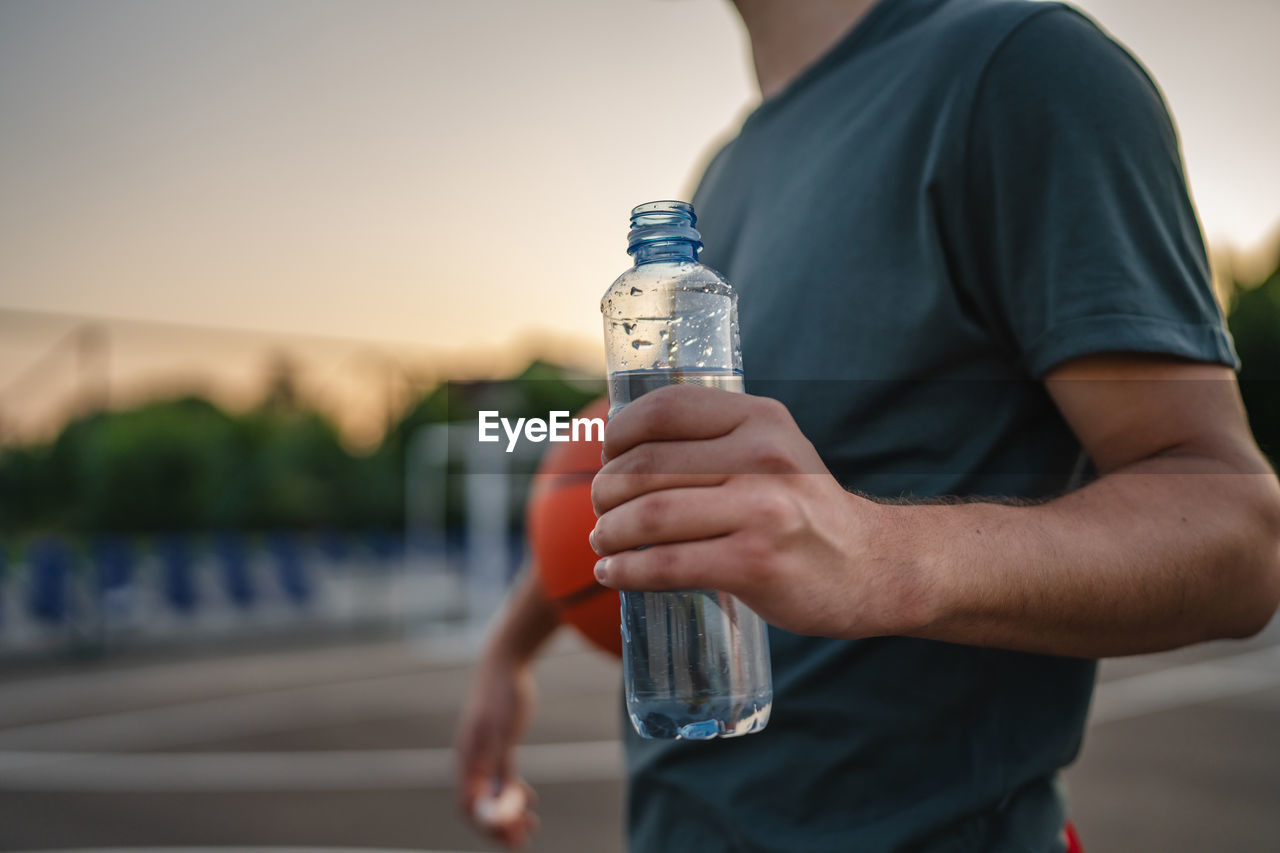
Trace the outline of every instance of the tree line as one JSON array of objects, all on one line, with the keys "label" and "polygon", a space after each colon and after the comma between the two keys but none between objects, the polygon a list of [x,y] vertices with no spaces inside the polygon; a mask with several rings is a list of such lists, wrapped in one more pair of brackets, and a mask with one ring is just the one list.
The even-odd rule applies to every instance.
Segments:
[{"label": "tree line", "polygon": [[[196,396],[151,401],[125,410],[96,412],[70,420],[53,440],[0,449],[0,534],[187,532],[224,530],[397,529],[403,525],[407,443],[420,426],[473,419],[479,409],[499,409],[508,416],[544,417],[551,410],[576,411],[603,392],[603,382],[590,382],[557,365],[536,361],[506,382],[443,383],[408,408],[372,452],[354,453],[345,446],[334,423],[293,395],[287,382],[277,383],[258,405],[235,413]],[[1239,375],[1243,397],[1256,438],[1275,464],[1280,458],[1280,306],[1280,267],[1259,286],[1235,289],[1228,320],[1243,366]],[[452,519],[459,515],[459,495],[451,493],[447,511]]]},{"label": "tree line", "polygon": [[[603,382],[585,381],[557,365],[535,361],[517,376],[501,382],[452,382],[441,384],[407,409],[370,453],[349,451],[332,421],[290,393],[287,383],[279,383],[258,405],[233,413],[197,396],[155,400],[124,410],[94,412],[70,420],[52,441],[0,449],[0,535],[57,532],[84,533],[152,533],[232,530],[395,529],[404,525],[405,451],[412,436],[424,425],[474,419],[479,408],[499,408],[516,416],[545,416],[550,409],[576,410],[604,392]],[[458,516],[460,497],[452,495],[449,515]]]}]

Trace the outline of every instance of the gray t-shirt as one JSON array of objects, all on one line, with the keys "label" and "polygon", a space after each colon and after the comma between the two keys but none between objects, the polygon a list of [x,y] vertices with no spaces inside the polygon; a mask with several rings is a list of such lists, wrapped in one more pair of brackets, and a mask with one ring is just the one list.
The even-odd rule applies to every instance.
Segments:
[{"label": "gray t-shirt", "polygon": [[[1204,246],[1187,192],[1175,133],[1157,90],[1138,64],[1085,17],[1060,4],[1010,0],[882,0],[833,50],[755,111],[711,164],[695,197],[706,263],[724,273],[740,294],[741,339],[748,392],[780,398],[843,485],[879,496],[1051,496],[1073,487],[1088,470],[1079,446],[1039,380],[1065,359],[1105,351],[1153,352],[1231,365],[1236,359],[1211,292]],[[1064,814],[1054,777],[1078,752],[1095,674],[1095,662],[900,638],[839,641],[771,631],[775,695],[772,720],[763,734],[707,743],[628,740],[630,841],[635,851],[1057,851]]]}]

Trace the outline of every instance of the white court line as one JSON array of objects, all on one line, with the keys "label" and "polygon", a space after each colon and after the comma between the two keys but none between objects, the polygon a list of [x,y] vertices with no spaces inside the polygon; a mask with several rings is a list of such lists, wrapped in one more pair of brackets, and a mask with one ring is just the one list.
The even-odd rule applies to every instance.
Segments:
[{"label": "white court line", "polygon": [[[0,751],[0,790],[47,791],[280,791],[445,788],[452,784],[454,754],[449,748],[417,749],[256,752],[171,753]],[[1104,724],[1280,686],[1280,645],[1111,681],[1099,685],[1089,722]],[[535,783],[613,781],[623,778],[622,746],[616,739],[576,743],[538,744],[521,747],[518,763],[522,773]],[[250,725],[253,708],[237,706],[232,728]],[[124,719],[107,720],[107,728],[140,721],[133,711]],[[212,716],[228,711],[228,706],[214,701],[209,709]],[[178,706],[154,712],[189,713],[191,709]],[[259,697],[236,697],[236,703],[263,700]],[[390,686],[401,676],[395,676],[379,680]],[[38,741],[57,731],[43,730]],[[161,717],[151,721],[162,726]]]},{"label": "white court line", "polygon": [[45,723],[36,723],[0,729],[0,750],[25,750],[108,749],[114,751],[150,749],[294,730],[301,726],[326,726],[445,712],[457,706],[457,700],[440,681],[450,679],[461,682],[464,676],[455,670],[394,675],[265,691],[243,695],[205,699],[144,709],[112,712]]},{"label": "white court line", "polygon": [[1280,646],[1272,646],[1264,649],[1156,671],[1098,684],[1090,715],[1090,724],[1110,723],[1173,709],[1251,693],[1280,686]]},{"label": "white court line", "polygon": [[148,846],[134,847],[58,848],[43,848],[37,851],[16,851],[13,853],[229,853],[259,851],[274,853],[451,853],[450,851],[429,850],[413,848],[370,848],[318,847],[252,845],[246,846],[161,847]]},{"label": "white court line", "polygon": [[421,668],[421,654],[417,660],[403,641],[356,646],[283,651],[105,669],[87,672],[66,672],[0,683],[0,724],[10,725],[17,722],[49,716],[90,698],[97,705],[144,701],[167,702],[173,697],[202,698],[258,685],[269,685],[273,688],[297,687],[413,672]]},{"label": "white court line", "polygon": [[[258,690],[237,695],[205,696],[176,701],[167,693],[160,704],[149,707],[107,711],[90,715],[0,727],[0,751],[41,750],[82,752],[152,750],[295,730],[301,727],[319,727],[400,718],[416,718],[455,710],[471,673],[463,666],[361,676],[348,672],[334,674],[339,680],[293,686],[286,677],[282,685],[264,689],[279,673],[273,670],[255,671],[238,686],[242,690],[256,682]],[[97,697],[77,690],[77,695],[66,697],[63,713]],[[577,653],[560,651],[559,658]],[[144,691],[148,683],[132,685]],[[0,710],[5,697],[0,693]]]},{"label": "white court line", "polygon": [[[447,788],[453,784],[454,757],[451,748],[428,749],[342,750],[311,752],[161,753],[100,753],[0,752],[0,790],[45,791],[288,791]],[[520,749],[518,763],[521,773],[534,783],[610,781],[622,779],[621,742],[613,741],[527,745]]]},{"label": "white court line", "polygon": [[[10,726],[58,716],[88,700],[98,707],[125,709],[149,703],[156,705],[220,698],[236,691],[251,694],[264,689],[305,688],[329,684],[358,682],[372,678],[425,673],[465,673],[476,658],[478,642],[468,636],[428,636],[369,644],[266,652],[45,675],[0,682],[0,726]],[[554,642],[548,652],[562,654],[573,649]]]}]

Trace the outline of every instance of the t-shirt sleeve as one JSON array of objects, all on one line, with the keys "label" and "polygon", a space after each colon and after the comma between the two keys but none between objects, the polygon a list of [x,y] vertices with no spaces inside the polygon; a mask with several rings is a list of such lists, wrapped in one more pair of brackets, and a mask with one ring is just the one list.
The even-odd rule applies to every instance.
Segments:
[{"label": "t-shirt sleeve", "polygon": [[976,91],[961,156],[964,202],[953,250],[960,257],[962,286],[983,318],[1036,378],[1073,357],[1102,352],[1153,352],[1237,367],[1234,350],[1213,294],[1204,244],[1188,192],[1175,130],[1158,90],[1138,63],[1088,19],[1066,7],[1054,6],[1034,15],[1013,30],[991,57]]}]

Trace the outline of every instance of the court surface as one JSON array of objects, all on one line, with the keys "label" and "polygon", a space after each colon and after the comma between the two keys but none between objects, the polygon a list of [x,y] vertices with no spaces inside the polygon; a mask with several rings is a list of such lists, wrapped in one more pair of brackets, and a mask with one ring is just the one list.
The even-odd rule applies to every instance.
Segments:
[{"label": "court surface", "polygon": [[[449,741],[468,674],[465,644],[438,641],[370,642],[187,658],[152,659],[10,671],[0,675],[0,850],[265,847],[458,851],[491,849],[454,815]],[[1280,848],[1280,622],[1246,643],[1216,643],[1181,652],[1107,662],[1082,757],[1068,775],[1074,815],[1089,853],[1185,850],[1242,853]],[[618,671],[616,664],[565,636],[539,665],[540,707],[519,764],[540,792],[543,827],[534,851],[620,851],[621,765],[617,742]]]}]

